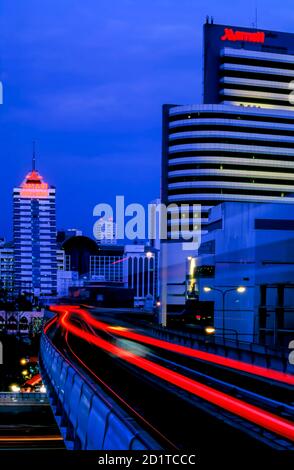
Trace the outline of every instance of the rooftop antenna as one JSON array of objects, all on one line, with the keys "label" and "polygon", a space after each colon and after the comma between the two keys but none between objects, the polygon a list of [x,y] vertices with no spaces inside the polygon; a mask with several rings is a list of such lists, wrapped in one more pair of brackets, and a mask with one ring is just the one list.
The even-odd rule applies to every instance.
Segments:
[{"label": "rooftop antenna", "polygon": [[35,145],[36,143],[34,139],[33,144],[33,148],[32,163],[32,171],[35,171],[36,169],[36,160]]}]

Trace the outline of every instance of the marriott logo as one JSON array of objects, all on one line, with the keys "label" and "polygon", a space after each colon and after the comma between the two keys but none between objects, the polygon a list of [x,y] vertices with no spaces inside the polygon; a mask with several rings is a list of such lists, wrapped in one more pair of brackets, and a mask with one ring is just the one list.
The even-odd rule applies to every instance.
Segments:
[{"label": "marriott logo", "polygon": [[258,43],[264,43],[265,39],[265,33],[263,32],[254,32],[234,31],[233,29],[229,28],[225,28],[223,37],[222,35],[221,38],[222,41],[228,40],[231,41],[242,41]]}]

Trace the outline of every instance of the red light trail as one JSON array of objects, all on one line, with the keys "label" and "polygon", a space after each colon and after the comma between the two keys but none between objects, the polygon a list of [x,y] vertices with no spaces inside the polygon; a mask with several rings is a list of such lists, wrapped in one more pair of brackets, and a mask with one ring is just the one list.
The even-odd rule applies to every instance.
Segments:
[{"label": "red light trail", "polygon": [[68,348],[71,353],[86,370],[100,383],[106,388],[111,395],[116,397],[116,399],[143,423],[163,440],[168,443],[168,445],[174,449],[178,448],[169,440],[165,436],[140,414],[132,407],[119,395],[96,374],[73,350],[69,344],[68,337],[68,332],[66,332],[65,340]]},{"label": "red light trail", "polygon": [[[88,332],[82,330],[70,322],[70,314],[76,312],[83,313],[78,309],[62,307],[57,309],[54,307],[56,311],[62,312],[60,319],[60,324],[68,331],[72,334],[127,362],[161,379],[209,402],[228,411],[290,440],[294,441],[294,425],[289,421],[262,409],[207,386],[157,364],[147,359],[140,357]],[[103,328],[105,329],[105,323]]]},{"label": "red light trail", "polygon": [[85,319],[86,323],[90,324],[95,328],[106,331],[109,330],[117,336],[132,340],[145,344],[188,356],[197,359],[244,372],[262,377],[268,379],[281,382],[290,385],[294,385],[294,376],[281,372],[259,366],[249,364],[244,362],[197,350],[184,346],[172,343],[141,334],[135,333],[126,329],[115,329],[110,325],[95,319],[86,311],[77,307],[67,306],[55,306],[51,309],[58,312],[63,312],[65,309],[70,312],[77,313]]}]

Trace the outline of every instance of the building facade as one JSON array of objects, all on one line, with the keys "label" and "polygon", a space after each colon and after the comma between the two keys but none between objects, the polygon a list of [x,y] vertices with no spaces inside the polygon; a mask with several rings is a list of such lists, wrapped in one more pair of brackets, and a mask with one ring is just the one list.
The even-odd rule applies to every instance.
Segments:
[{"label": "building facade", "polygon": [[208,20],[204,26],[204,104],[224,104],[260,107],[274,109],[292,110],[292,105],[289,98],[294,88],[293,84],[294,76],[294,34],[288,33],[251,28],[212,24]]},{"label": "building facade", "polygon": [[[294,215],[287,204],[227,203],[214,207],[210,214],[209,221],[210,230],[203,237],[196,262],[195,275],[199,291],[200,301],[212,301],[214,305],[214,324],[218,336],[223,334],[223,326],[226,338],[238,339],[242,341],[256,342],[272,345],[282,345],[287,347],[294,334]],[[227,291],[224,306],[222,296],[219,291]],[[240,294],[236,289],[240,286],[245,287]]]},{"label": "building facade", "polygon": [[4,244],[0,249],[0,287],[3,291],[4,297],[10,300],[13,296],[14,278],[14,253],[13,248]]},{"label": "building facade", "polygon": [[261,202],[294,202],[294,112],[256,108],[246,108],[239,106],[217,105],[190,105],[188,106],[166,106],[164,110],[164,131],[162,193],[163,201],[166,205],[173,204],[201,204],[201,217],[202,231],[206,230],[209,209],[224,201]]},{"label": "building facade", "polygon": [[[163,204],[188,205],[189,231],[201,232],[200,239],[209,229],[209,213],[216,205],[226,202],[294,204],[294,180],[293,176],[294,162],[294,102],[293,97],[294,81],[294,34],[283,33],[213,24],[208,22],[204,26],[204,70],[203,105],[163,105],[162,169],[161,200]],[[183,310],[187,296],[185,286],[189,264],[187,260],[195,255],[184,250],[168,235],[168,240],[161,243],[161,257],[165,251],[162,267],[163,310]],[[199,219],[193,216],[194,204],[201,206]],[[169,219],[169,229],[173,222]]]},{"label": "building facade", "polygon": [[159,273],[158,264],[159,262],[158,251],[146,245],[125,245],[125,254],[126,260],[124,273],[125,285],[134,291],[134,305],[140,307],[144,306],[145,300],[148,297],[152,298],[154,303],[155,303],[159,295]]},{"label": "building facade", "polygon": [[23,293],[30,293],[38,297],[43,298],[51,297],[56,295],[57,281],[56,234],[55,188],[49,186],[38,172],[33,165],[33,170],[27,175],[23,183],[18,187],[13,190],[13,226],[14,248],[14,287],[16,295]]},{"label": "building facade", "polygon": [[147,296],[153,299],[154,304],[159,296],[159,252],[152,247],[140,244],[135,245],[115,246],[110,247],[106,245],[99,247],[98,255],[91,256],[90,261],[90,274],[89,279],[93,282],[106,285],[114,285],[127,288],[134,292],[134,307],[143,307]]},{"label": "building facade", "polygon": [[112,218],[106,219],[102,217],[95,224],[95,237],[98,245],[106,245],[108,244],[113,245],[117,244],[117,240],[116,225]]},{"label": "building facade", "polygon": [[97,281],[109,283],[122,284],[123,286],[124,280],[124,265],[125,261],[124,247],[116,245],[114,246],[104,245],[100,245],[97,250],[97,255],[90,257],[90,280]]}]

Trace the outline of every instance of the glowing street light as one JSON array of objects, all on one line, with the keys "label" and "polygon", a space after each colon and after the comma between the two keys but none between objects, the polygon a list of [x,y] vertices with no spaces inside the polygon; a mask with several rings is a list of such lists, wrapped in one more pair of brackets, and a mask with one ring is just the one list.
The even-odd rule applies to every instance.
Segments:
[{"label": "glowing street light", "polygon": [[223,290],[209,286],[204,286],[202,290],[206,293],[213,291],[219,292],[222,296],[222,319],[223,329],[222,327],[223,332],[223,336],[224,338],[225,330],[225,302],[226,294],[230,292],[236,292],[240,294],[242,294],[246,292],[246,287],[242,286],[238,286],[233,288]]},{"label": "glowing street light", "polygon": [[206,286],[203,288],[204,292],[206,292],[206,293],[211,291],[213,289],[210,287]]},{"label": "glowing street light", "polygon": [[235,290],[239,293],[243,293],[246,292],[246,287],[242,286],[240,286]]},{"label": "glowing street light", "polygon": [[210,335],[215,333],[216,331],[217,330],[213,327],[209,326],[205,328],[206,335],[207,334],[209,334]]}]

